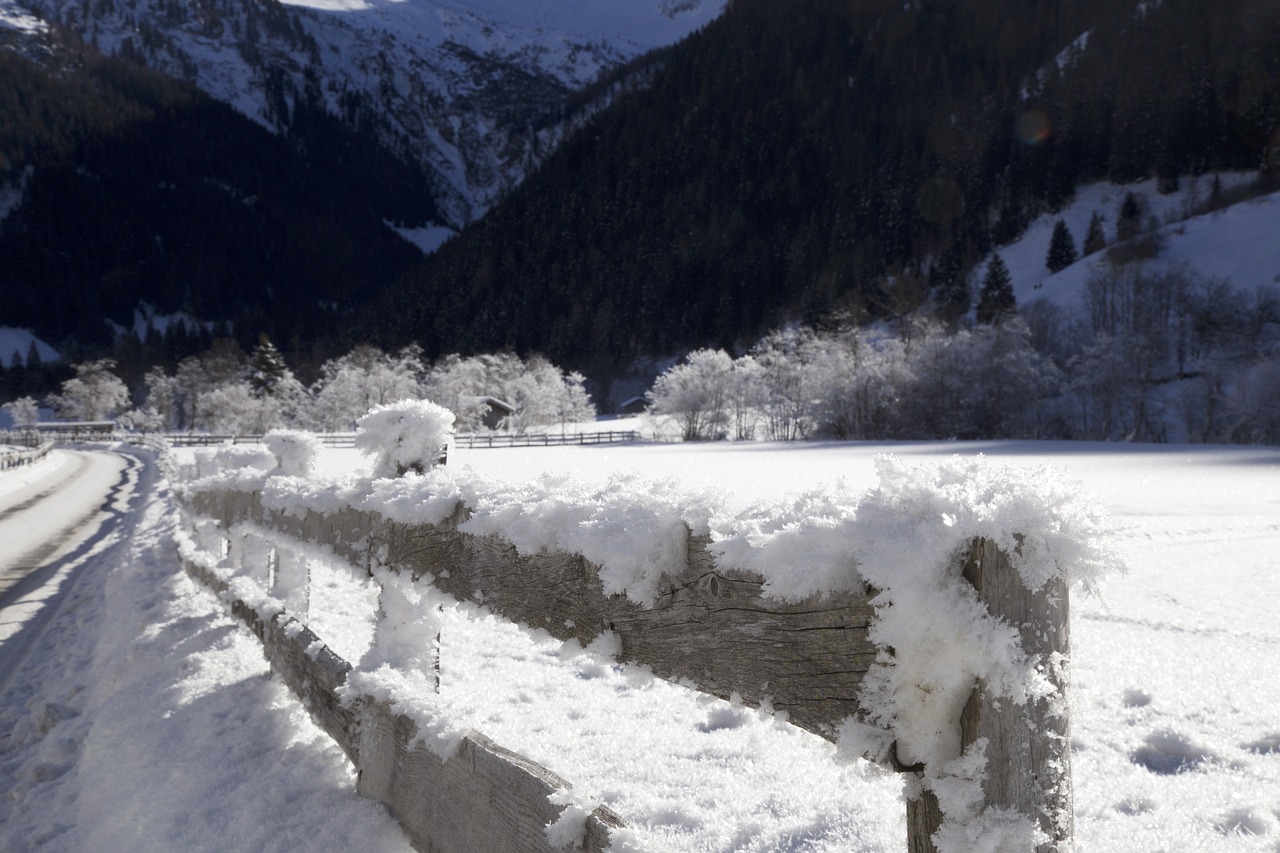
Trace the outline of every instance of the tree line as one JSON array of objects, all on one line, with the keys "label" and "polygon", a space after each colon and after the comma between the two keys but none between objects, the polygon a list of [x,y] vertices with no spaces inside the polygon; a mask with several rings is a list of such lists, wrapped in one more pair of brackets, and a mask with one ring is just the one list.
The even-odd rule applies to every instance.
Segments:
[{"label": "tree line", "polygon": [[648,395],[653,413],[670,419],[684,440],[907,439],[1070,439],[1280,444],[1280,297],[1266,289],[1245,293],[1223,279],[1204,276],[1179,265],[1149,265],[1129,260],[1122,251],[1092,273],[1079,304],[1074,307],[1038,300],[1022,308],[991,313],[985,322],[943,320],[935,304],[891,324],[802,326],[772,333],[736,359],[720,349],[698,349],[658,377]]},{"label": "tree line", "polygon": [[[686,440],[1076,439],[1280,444],[1280,297],[1267,288],[1242,293],[1227,280],[1202,275],[1182,265],[1150,263],[1146,252],[1133,247],[1159,237],[1140,233],[1106,249],[1105,263],[1095,266],[1076,306],[1040,300],[1016,307],[1000,255],[993,255],[981,280],[976,312],[957,318],[935,299],[894,320],[869,325],[840,321],[775,329],[738,357],[718,348],[698,348],[658,376],[647,394],[656,429]],[[79,421],[115,417],[125,427],[146,431],[193,430],[258,435],[279,427],[348,432],[369,408],[406,399],[429,399],[457,413],[460,431],[483,429],[481,398],[497,397],[515,408],[502,427],[515,430],[595,419],[596,413],[580,373],[566,372],[541,356],[522,358],[510,352],[427,360],[416,345],[389,352],[365,343],[324,362],[310,385],[301,382],[265,335],[249,354],[228,338],[181,360],[173,371],[153,367],[132,396],[111,359],[80,363],[49,401],[61,416]],[[37,400],[27,395],[4,406],[18,423],[34,420]]]},{"label": "tree line", "polygon": [[[324,362],[314,383],[300,382],[276,346],[264,335],[248,354],[233,339],[218,339],[208,350],[182,359],[172,372],[160,367],[149,370],[136,394],[131,394],[113,358],[94,359],[76,364],[58,390],[43,401],[62,419],[80,421],[114,420],[124,428],[144,432],[200,431],[213,434],[260,435],[279,428],[297,428],[323,432],[355,431],[356,421],[374,407],[410,400],[430,399],[457,414],[456,428],[463,432],[486,429],[484,398],[496,398],[512,408],[499,425],[504,429],[522,431],[541,425],[590,421],[597,416],[580,373],[566,373],[542,357],[521,358],[508,352],[465,357],[454,354],[429,364],[415,345],[388,352],[366,343]],[[3,405],[18,426],[35,423],[41,402],[27,394]]]}]

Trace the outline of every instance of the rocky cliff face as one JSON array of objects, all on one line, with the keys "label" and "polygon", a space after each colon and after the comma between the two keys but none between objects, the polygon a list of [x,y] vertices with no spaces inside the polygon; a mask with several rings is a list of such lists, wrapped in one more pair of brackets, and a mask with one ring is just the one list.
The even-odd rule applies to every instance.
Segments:
[{"label": "rocky cliff face", "polygon": [[521,179],[556,137],[558,118],[567,98],[603,71],[687,35],[721,13],[726,0],[310,0],[282,3],[272,0],[6,0],[15,10],[73,31],[106,54],[125,56],[191,83],[271,129],[287,134],[302,113],[319,108],[362,131],[373,132],[391,149],[421,164],[430,176],[445,226],[458,229],[483,213],[503,192]]}]

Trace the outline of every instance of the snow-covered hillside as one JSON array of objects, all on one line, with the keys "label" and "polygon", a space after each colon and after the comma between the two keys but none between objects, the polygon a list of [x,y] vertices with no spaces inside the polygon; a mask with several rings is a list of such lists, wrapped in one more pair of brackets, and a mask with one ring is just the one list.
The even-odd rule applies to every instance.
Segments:
[{"label": "snow-covered hillside", "polygon": [[[1099,183],[1079,188],[1073,201],[1062,212],[1045,214],[1034,220],[1016,242],[996,249],[1010,270],[1019,307],[1042,298],[1067,308],[1079,307],[1087,280],[1108,263],[1106,251],[1093,253],[1055,274],[1045,264],[1055,222],[1062,219],[1071,233],[1076,250],[1080,253],[1092,215],[1098,213],[1109,246],[1115,242],[1118,213],[1126,193],[1137,195],[1145,209],[1143,227],[1154,224],[1161,248],[1151,263],[1163,268],[1178,264],[1205,277],[1224,278],[1245,294],[1271,290],[1280,298],[1280,241],[1274,240],[1280,218],[1280,193],[1258,196],[1210,213],[1196,214],[1213,191],[1214,176],[1183,179],[1179,191],[1161,195],[1154,179],[1130,185]],[[1254,181],[1256,173],[1232,173],[1218,176],[1219,190],[1230,191]],[[985,263],[978,266],[979,277],[985,268]]]},{"label": "snow-covered hillside", "polygon": [[0,0],[0,39],[17,34],[37,35],[43,32],[48,28],[41,20],[31,14],[14,0]]},{"label": "snow-covered hillside", "polygon": [[31,348],[34,344],[41,361],[45,363],[61,360],[61,355],[53,347],[37,337],[28,329],[0,326],[0,365],[11,367],[15,365],[26,365]]},{"label": "snow-covered hillside", "polygon": [[[585,86],[601,72],[655,48],[677,41],[718,16],[726,0],[288,0],[198,0],[186,4],[167,0],[22,0],[32,14],[75,30],[106,54],[132,56],[159,70],[187,80],[273,130],[285,126],[298,100],[319,103],[351,124],[374,127],[393,149],[410,152],[430,168],[445,224],[456,229],[480,215],[535,162],[555,132],[547,127],[571,92]],[[24,21],[16,8],[10,18]]]}]

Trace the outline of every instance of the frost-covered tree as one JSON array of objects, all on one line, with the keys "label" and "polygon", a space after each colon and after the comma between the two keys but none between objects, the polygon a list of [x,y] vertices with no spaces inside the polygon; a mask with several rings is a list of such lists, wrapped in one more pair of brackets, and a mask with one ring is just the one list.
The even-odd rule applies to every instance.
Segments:
[{"label": "frost-covered tree", "polygon": [[507,361],[507,367],[515,370],[514,375],[507,373],[495,383],[499,398],[515,407],[515,411],[508,419],[507,428],[522,431],[535,427],[595,420],[596,412],[584,387],[585,379],[580,373],[565,374],[560,368],[541,356],[535,356],[525,361],[517,359]]},{"label": "frost-covered tree", "polygon": [[[250,355],[247,367],[249,385],[252,393],[259,400],[271,400],[279,414],[271,428],[283,425],[298,425],[304,418],[309,402],[306,388],[298,381],[280,353],[264,333],[258,345]],[[271,407],[263,406],[264,412]]]},{"label": "frost-covered tree", "polygon": [[807,383],[811,390],[807,421],[812,424],[812,434],[842,440],[853,439],[857,433],[857,401],[852,391],[860,366],[858,336],[855,330],[843,335],[814,335],[805,343],[805,369],[808,374]]},{"label": "frost-covered tree", "polygon": [[1043,438],[1045,404],[1061,390],[1062,375],[1051,360],[1033,349],[1030,330],[1021,318],[1015,317],[1008,322],[976,328],[969,340],[968,367],[967,371],[971,392],[968,398],[975,408],[972,419],[976,435],[995,438]]},{"label": "frost-covered tree", "polygon": [[202,394],[202,415],[196,426],[211,433],[233,435],[262,435],[281,426],[283,419],[280,402],[270,395],[256,396],[248,380],[224,382]]},{"label": "frost-covered tree", "polygon": [[841,390],[850,420],[848,438],[882,439],[901,433],[901,408],[904,396],[914,387],[916,378],[909,362],[907,347],[895,337],[885,334],[872,334],[856,331],[847,336],[852,358],[852,371]]},{"label": "frost-covered tree", "polygon": [[[178,378],[166,374],[163,368],[155,367],[147,372],[144,379],[146,394],[144,409],[150,410],[158,419],[158,431],[178,429],[182,428],[182,395]],[[150,416],[140,416],[134,420],[152,423]]]},{"label": "frost-covered tree", "polygon": [[166,431],[169,427],[168,423],[165,417],[149,405],[145,405],[122,414],[117,419],[118,426],[126,430],[144,433],[157,433]]},{"label": "frost-covered tree", "polygon": [[374,346],[362,344],[340,358],[332,359],[322,365],[320,378],[313,387],[307,420],[312,427],[326,431],[350,431],[356,429],[356,421],[373,407],[422,397],[421,383],[424,370],[421,349],[413,344],[394,353],[387,353]]},{"label": "frost-covered tree", "polygon": [[722,350],[701,349],[692,352],[680,363],[670,368],[658,377],[648,395],[653,415],[670,415],[680,424],[683,439],[687,441],[697,441],[718,437],[726,419],[726,404],[729,399],[733,372],[733,359]]},{"label": "frost-covered tree", "polygon": [[1077,256],[1074,240],[1064,220],[1060,219],[1055,223],[1048,248],[1046,259],[1046,265],[1050,272],[1056,273],[1075,263]]},{"label": "frost-covered tree", "polygon": [[810,366],[817,350],[812,329],[774,331],[755,347],[752,354],[764,369],[764,396],[762,402],[762,420],[766,439],[778,441],[789,441],[803,439],[811,433],[813,425],[812,410],[814,372]]},{"label": "frost-covered tree", "polygon": [[[205,399],[207,394],[221,385],[244,381],[246,377],[246,356],[234,339],[217,339],[210,349],[202,353],[182,359],[178,366],[172,386],[166,389],[171,393],[178,412],[178,429],[207,429],[209,419],[219,417],[218,413],[211,410]],[[161,407],[158,401],[150,404],[159,411]]]},{"label": "frost-covered tree", "polygon": [[1146,377],[1146,367],[1150,362],[1150,344],[1140,336],[1129,333],[1101,335],[1068,364],[1069,386],[1074,393],[1078,408],[1077,424],[1083,437],[1093,439],[1155,440],[1162,437],[1160,402],[1153,394],[1154,384]]},{"label": "frost-covered tree", "polygon": [[949,334],[936,324],[932,323],[919,329],[909,355],[914,380],[906,394],[907,401],[903,411],[905,433],[910,436],[948,439],[960,437],[973,437],[976,431],[971,415],[972,403],[970,399],[971,366],[965,357],[972,333],[965,328]]},{"label": "frost-covered tree", "polygon": [[728,404],[733,439],[743,441],[755,439],[762,406],[765,399],[764,370],[762,366],[750,353],[733,361]]},{"label": "frost-covered tree", "polygon": [[60,393],[51,398],[58,415],[69,420],[92,421],[101,421],[125,410],[129,403],[129,394],[126,386],[114,373],[116,362],[111,359],[101,359],[72,366],[76,375],[62,384]]},{"label": "frost-covered tree", "polygon": [[20,428],[30,427],[39,421],[38,403],[31,396],[23,396],[0,406],[10,417],[15,427]]},{"label": "frost-covered tree", "polygon": [[457,428],[464,433],[484,429],[482,398],[492,397],[503,401],[515,409],[502,426],[510,429],[525,430],[535,427],[595,420],[596,410],[585,389],[585,377],[578,373],[566,373],[543,357],[535,355],[526,360],[512,353],[497,353],[468,357],[452,354],[437,361],[427,372],[424,382],[425,395],[457,413]]},{"label": "frost-covered tree", "polygon": [[1226,438],[1231,441],[1270,444],[1280,444],[1280,359],[1270,358],[1246,367],[1242,372],[1234,392],[1227,402],[1229,409],[1235,416],[1231,432]]},{"label": "frost-covered tree", "polygon": [[997,323],[1016,314],[1016,304],[1011,275],[1001,256],[997,253],[992,255],[982,282],[976,312],[977,322],[986,324]]},{"label": "frost-covered tree", "polygon": [[256,395],[273,394],[281,383],[292,377],[292,373],[281,354],[264,332],[259,338],[259,342],[250,355],[248,365],[250,387]]}]

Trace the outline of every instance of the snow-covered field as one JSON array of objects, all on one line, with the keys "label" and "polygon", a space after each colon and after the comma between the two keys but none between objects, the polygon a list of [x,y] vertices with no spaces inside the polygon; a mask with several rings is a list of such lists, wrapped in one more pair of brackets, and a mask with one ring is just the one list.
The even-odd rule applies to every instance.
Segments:
[{"label": "snow-covered field", "polygon": [[[1126,526],[1115,540],[1131,571],[1104,584],[1101,598],[1073,600],[1075,789],[1079,848],[1091,851],[1280,851],[1280,628],[1273,613],[1280,587],[1280,453],[1279,449],[1003,442],[999,443],[649,445],[453,451],[450,467],[471,466],[488,476],[524,480],[555,470],[598,484],[620,469],[726,491],[730,503],[741,506],[839,480],[857,492],[875,485],[874,456],[891,452],[912,466],[980,452],[997,462],[1061,467]],[[219,601],[192,586],[170,561],[172,522],[162,502],[136,501],[129,540],[90,565],[40,647],[0,703],[0,850],[74,850],[98,832],[135,850],[207,849],[395,849],[403,843],[377,810],[343,793],[350,773],[266,672],[251,637],[221,614]],[[570,779],[578,794],[608,803],[634,828],[632,838],[646,850],[900,851],[905,845],[899,780],[861,765],[837,766],[831,746],[781,723],[572,652],[485,616],[459,609],[443,634],[442,687],[460,720]],[[340,570],[318,572],[316,625],[354,656],[361,648],[359,592]],[[352,451],[327,450],[321,468],[334,474],[367,464]]]}]

